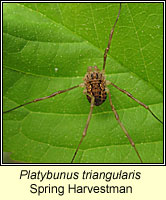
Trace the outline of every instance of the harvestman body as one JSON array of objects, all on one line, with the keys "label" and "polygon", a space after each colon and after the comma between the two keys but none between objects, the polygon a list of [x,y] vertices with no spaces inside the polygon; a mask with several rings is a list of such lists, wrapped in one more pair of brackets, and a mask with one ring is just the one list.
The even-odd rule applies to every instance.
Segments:
[{"label": "harvestman body", "polygon": [[83,91],[91,105],[90,110],[86,124],[86,125],[83,132],[82,137],[78,145],[71,162],[72,164],[74,161],[80,146],[83,140],[86,135],[90,120],[92,115],[93,107],[96,106],[100,106],[106,99],[108,94],[108,96],[111,108],[114,113],[115,117],[123,131],[127,137],[130,143],[134,149],[141,163],[143,163],[142,159],[138,151],[137,150],[133,141],[122,123],[119,118],[117,111],[116,111],[111,99],[111,95],[109,90],[106,85],[111,85],[127,95],[138,103],[146,109],[161,123],[163,123],[161,120],[156,117],[154,113],[150,110],[148,106],[144,104],[135,98],[128,92],[127,91],[120,88],[111,82],[106,80],[105,77],[105,68],[107,56],[108,52],[110,48],[112,38],[117,21],[118,21],[121,9],[121,2],[117,18],[112,29],[110,33],[108,44],[104,54],[103,70],[101,71],[99,70],[97,66],[92,66],[88,67],[87,73],[85,75],[84,79],[84,83],[82,83],[76,86],[63,90],[54,93],[49,96],[44,97],[36,99],[26,103],[4,112],[2,113],[7,113],[14,110],[26,105],[32,103],[46,99],[53,97],[57,95],[68,91],[79,87],[83,87],[85,91]]}]

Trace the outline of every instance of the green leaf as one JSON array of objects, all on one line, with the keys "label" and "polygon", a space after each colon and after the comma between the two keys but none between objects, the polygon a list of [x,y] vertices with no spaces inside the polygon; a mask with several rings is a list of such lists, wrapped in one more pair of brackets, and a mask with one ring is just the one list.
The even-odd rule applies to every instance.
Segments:
[{"label": "green leaf", "polygon": [[[3,110],[5,111],[19,105],[37,98],[47,96],[54,92],[72,87],[82,82],[88,66],[97,66],[102,69],[104,51],[107,45],[110,31],[116,19],[119,8],[119,3],[26,3],[3,3],[3,83]],[[106,65],[106,79],[131,93],[136,98],[150,107],[150,108],[162,122],[163,104],[163,21],[163,3],[122,3],[122,8],[118,22],[115,29]],[[4,151],[11,152],[11,159],[27,163],[70,163],[81,138],[90,110],[90,105],[83,93],[83,88],[78,88],[52,98],[31,104],[3,115],[3,142]],[[118,124],[107,98],[103,104],[94,108],[87,135],[81,145],[75,160],[78,163],[140,163],[136,153]],[[112,86],[108,86],[112,96],[112,100],[121,120],[135,143],[144,163],[163,163],[163,126],[144,108]]]}]

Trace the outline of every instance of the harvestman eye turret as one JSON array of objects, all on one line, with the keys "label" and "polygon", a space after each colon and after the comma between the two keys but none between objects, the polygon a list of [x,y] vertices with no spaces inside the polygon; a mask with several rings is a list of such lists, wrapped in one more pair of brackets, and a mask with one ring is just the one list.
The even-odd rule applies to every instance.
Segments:
[{"label": "harvestman eye turret", "polygon": [[84,80],[83,78],[84,83],[82,83],[73,87],[63,90],[55,92],[51,95],[32,100],[32,101],[23,104],[11,109],[4,112],[2,113],[7,113],[17,109],[23,106],[36,102],[50,98],[62,93],[72,90],[79,87],[83,87],[85,91],[83,91],[87,98],[90,104],[90,110],[86,124],[84,129],[82,135],[81,139],[74,154],[72,160],[71,158],[71,163],[73,163],[82,142],[87,133],[88,128],[92,114],[92,113],[94,106],[99,106],[104,103],[107,97],[108,96],[110,104],[111,107],[116,119],[123,131],[127,137],[130,143],[134,149],[141,163],[143,163],[143,161],[132,139],[124,126],[120,120],[117,111],[116,111],[111,99],[111,94],[107,86],[111,85],[125,94],[149,111],[160,123],[163,123],[150,109],[148,106],[138,100],[125,90],[120,88],[114,84],[110,81],[105,80],[105,69],[107,57],[110,48],[114,30],[119,18],[121,9],[121,2],[118,14],[115,22],[110,32],[107,48],[105,49],[104,56],[103,67],[102,71],[99,70],[97,66],[92,66],[88,67],[87,73],[85,75]]}]

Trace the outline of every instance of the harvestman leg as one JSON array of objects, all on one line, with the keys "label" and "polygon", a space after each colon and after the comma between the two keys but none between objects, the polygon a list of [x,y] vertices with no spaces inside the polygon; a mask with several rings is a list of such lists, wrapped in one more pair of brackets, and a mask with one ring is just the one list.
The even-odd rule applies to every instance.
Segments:
[{"label": "harvestman leg", "polygon": [[118,15],[115,22],[113,27],[110,33],[108,44],[106,49],[105,50],[104,55],[103,70],[104,71],[105,71],[105,67],[106,63],[107,55],[110,48],[111,42],[113,35],[116,24],[119,18],[120,13],[121,9],[121,4],[120,2],[120,6],[119,10]]},{"label": "harvestman leg", "polygon": [[[141,105],[151,113],[159,122],[163,124],[163,122],[156,116],[155,115],[150,109],[148,106],[138,100],[134,97],[128,92],[127,91],[120,88],[114,84],[109,81],[107,81],[107,85],[112,85],[116,88],[122,92],[126,94],[131,98]],[[105,71],[105,67],[106,63],[107,55],[110,48],[113,35],[115,27],[119,18],[121,9],[121,4],[120,2],[120,6],[119,10],[118,15],[114,24],[113,28],[111,30],[108,43],[107,48],[105,50],[104,55],[103,70],[104,71]]]},{"label": "harvestman leg", "polygon": [[130,93],[125,90],[120,88],[111,82],[109,81],[107,81],[107,85],[111,85],[114,86],[114,87],[127,95],[142,106],[150,112],[159,122],[163,124],[163,122],[152,112],[148,106],[141,102],[130,94]]},{"label": "harvestman leg", "polygon": [[71,163],[73,163],[74,160],[76,156],[80,146],[83,140],[86,135],[89,124],[91,118],[94,105],[94,100],[95,100],[93,96],[89,96],[91,97],[91,103],[90,110],[86,124],[86,125],[83,132],[82,137],[76,150],[72,159]]},{"label": "harvestman leg", "polygon": [[107,92],[109,96],[109,100],[112,110],[114,113],[115,117],[123,131],[127,137],[130,143],[134,149],[136,153],[139,158],[139,159],[141,162],[142,164],[143,162],[141,158],[140,155],[137,150],[133,141],[129,134],[122,123],[119,118],[119,116],[116,110],[115,109],[114,105],[112,104],[111,95],[109,89],[107,89]]},{"label": "harvestman leg", "polygon": [[18,106],[11,109],[3,112],[4,113],[2,114],[7,113],[14,110],[26,105],[28,105],[28,104],[37,102],[43,100],[50,98],[62,93],[69,91],[78,87],[81,87],[81,83],[80,85],[75,86],[64,90],[58,91],[54,93],[51,94],[51,95],[44,97],[40,97],[42,98],[35,99],[31,101]]}]

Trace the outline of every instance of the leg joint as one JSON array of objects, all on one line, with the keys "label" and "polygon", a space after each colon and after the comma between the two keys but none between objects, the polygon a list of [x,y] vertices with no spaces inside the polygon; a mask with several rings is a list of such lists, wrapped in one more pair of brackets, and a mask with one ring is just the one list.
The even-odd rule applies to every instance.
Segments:
[{"label": "leg joint", "polygon": [[135,146],[135,145],[133,141],[131,141],[131,144],[134,148]]},{"label": "leg joint", "polygon": [[118,121],[119,120],[119,116],[116,111],[115,116],[115,117]]}]

